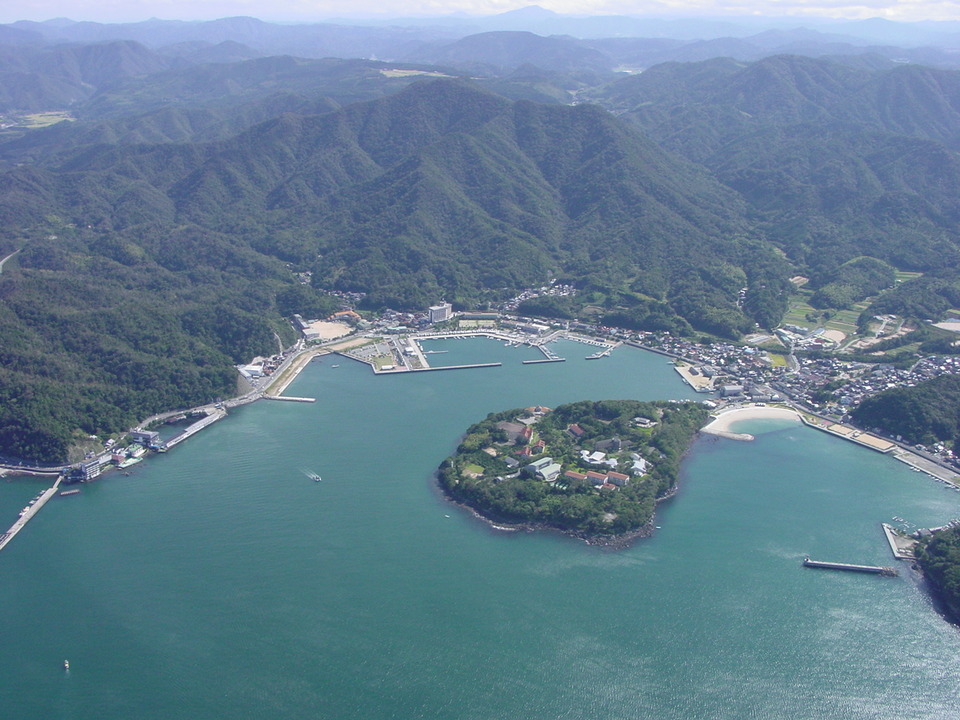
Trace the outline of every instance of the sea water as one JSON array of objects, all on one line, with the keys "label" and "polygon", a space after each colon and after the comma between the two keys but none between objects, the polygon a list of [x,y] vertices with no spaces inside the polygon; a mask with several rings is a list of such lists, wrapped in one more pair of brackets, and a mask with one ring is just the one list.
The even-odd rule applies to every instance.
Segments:
[{"label": "sea water", "polygon": [[[537,351],[484,340],[443,340],[425,344],[443,364],[503,362],[501,367],[375,377],[366,366],[341,358],[311,363],[288,392],[317,398],[316,404],[261,402],[245,407],[171,451],[139,464],[128,477],[115,472],[47,506],[0,555],[0,717],[14,719],[251,718],[589,718],[764,719],[955,718],[960,707],[960,635],[943,619],[903,562],[897,579],[802,568],[801,558],[894,565],[878,523],[895,516],[932,526],[960,515],[960,495],[886,456],[783,420],[741,422],[735,429],[757,435],[753,443],[701,436],[683,463],[680,494],[658,508],[656,535],[617,552],[553,534],[497,532],[439,496],[432,474],[466,427],[494,410],[588,399],[696,399],[664,357],[625,347],[600,360],[584,361],[596,348],[567,341],[550,345],[566,363],[521,365]],[[42,485],[21,479],[0,485],[0,509],[10,522]]]}]

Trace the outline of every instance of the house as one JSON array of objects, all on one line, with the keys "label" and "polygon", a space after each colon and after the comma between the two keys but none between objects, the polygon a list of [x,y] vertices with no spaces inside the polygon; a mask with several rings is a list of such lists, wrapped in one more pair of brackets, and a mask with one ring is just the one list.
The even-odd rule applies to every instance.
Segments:
[{"label": "house", "polygon": [[605,453],[597,451],[598,452],[589,453],[585,450],[581,452],[581,458],[586,462],[590,464],[602,464],[606,457]]},{"label": "house", "polygon": [[545,457],[528,464],[524,469],[525,473],[531,476],[536,476],[541,470],[549,465],[553,464],[553,459],[550,457]]},{"label": "house", "polygon": [[642,475],[648,471],[649,463],[637,453],[631,453],[630,456],[633,461],[631,471],[634,475]]},{"label": "house", "polygon": [[562,475],[566,478],[573,480],[578,480],[580,481],[587,480],[587,474],[586,474],[571,470],[566,471]]},{"label": "house", "polygon": [[556,481],[560,475],[562,468],[560,464],[552,463],[542,468],[537,474],[537,477],[545,482],[551,483]]},{"label": "house", "polygon": [[586,478],[590,483],[594,485],[599,486],[603,485],[606,481],[606,475],[595,471],[588,471],[586,474]]},{"label": "house", "polygon": [[506,465],[511,469],[513,469],[519,466],[519,461],[514,458],[510,457],[503,458]]},{"label": "house", "polygon": [[609,471],[607,474],[607,481],[612,484],[621,487],[628,483],[630,479],[628,475],[614,471]]},{"label": "house", "polygon": [[622,444],[619,437],[615,437],[606,440],[602,440],[595,443],[594,448],[595,451],[612,452],[620,452]]},{"label": "house", "polygon": [[578,424],[574,423],[567,426],[566,430],[573,438],[578,439],[583,436],[585,432]]}]

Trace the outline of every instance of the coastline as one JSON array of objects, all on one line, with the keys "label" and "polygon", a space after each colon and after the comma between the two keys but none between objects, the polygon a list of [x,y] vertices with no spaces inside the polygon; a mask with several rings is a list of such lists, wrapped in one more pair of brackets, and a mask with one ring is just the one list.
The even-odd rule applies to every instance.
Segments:
[{"label": "coastline", "polygon": [[630,548],[635,540],[652,537],[655,529],[656,509],[663,502],[671,499],[679,493],[679,482],[675,483],[666,494],[655,499],[654,510],[649,520],[639,528],[616,535],[593,535],[572,530],[567,530],[544,523],[526,522],[515,523],[486,516],[474,507],[454,497],[444,486],[440,479],[439,474],[435,472],[433,476],[435,490],[439,491],[444,501],[466,511],[494,531],[511,533],[516,532],[548,532],[583,541],[588,545],[618,550]]},{"label": "coastline", "polygon": [[[483,514],[474,507],[451,496],[435,476],[435,481],[446,502],[465,510],[494,531],[511,533],[516,532],[550,532],[574,539],[581,540],[589,545],[617,550],[625,549],[631,546],[635,540],[653,536],[653,517],[644,525],[637,529],[616,535],[594,535],[560,528],[544,523],[523,522],[514,523],[494,519]],[[670,498],[672,493],[657,501]]]},{"label": "coastline", "polygon": [[780,419],[791,420],[801,423],[801,416],[798,411],[780,406],[748,406],[723,411],[714,416],[708,424],[701,428],[701,432],[736,439],[754,439],[750,435],[743,433],[737,433],[732,430],[735,423],[746,420]]}]

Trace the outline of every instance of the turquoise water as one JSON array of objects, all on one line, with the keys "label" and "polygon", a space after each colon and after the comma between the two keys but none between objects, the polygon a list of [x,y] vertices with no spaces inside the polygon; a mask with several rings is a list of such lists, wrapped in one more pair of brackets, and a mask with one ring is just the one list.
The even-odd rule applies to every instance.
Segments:
[{"label": "turquoise water", "polygon": [[[682,492],[659,509],[657,535],[618,553],[554,535],[497,532],[439,498],[430,476],[466,426],[494,410],[591,398],[693,398],[664,358],[623,347],[601,361],[582,361],[591,348],[573,343],[554,344],[565,363],[523,366],[526,351],[483,340],[437,342],[464,362],[505,362],[498,368],[377,377],[350,360],[314,362],[290,388],[290,394],[317,397],[315,404],[261,402],[248,406],[170,452],[86,487],[81,495],[52,501],[0,556],[0,706],[3,718],[647,718],[954,718],[960,703],[960,635],[938,615],[908,572],[892,579],[800,568],[803,555],[838,561],[892,564],[878,523],[896,514],[923,525],[960,516],[960,495],[879,454],[784,421],[744,422],[736,429],[758,435],[752,444],[705,437],[696,443],[683,468]],[[39,484],[0,483],[0,509],[11,521]]]}]

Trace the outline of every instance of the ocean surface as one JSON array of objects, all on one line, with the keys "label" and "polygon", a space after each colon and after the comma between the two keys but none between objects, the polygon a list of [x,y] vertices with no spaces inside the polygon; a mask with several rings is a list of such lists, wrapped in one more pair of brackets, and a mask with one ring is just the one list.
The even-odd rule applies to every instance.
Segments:
[{"label": "ocean surface", "polygon": [[[439,496],[431,474],[467,426],[495,410],[584,399],[694,398],[664,357],[625,347],[598,361],[582,360],[596,349],[565,340],[551,346],[567,363],[521,365],[537,352],[485,340],[443,340],[425,344],[436,363],[503,362],[503,367],[376,377],[360,363],[341,358],[312,362],[287,392],[317,398],[315,405],[263,401],[247,406],[166,454],[83,487],[81,495],[54,499],[0,555],[0,717],[10,720],[208,719],[550,718],[764,720],[946,719],[960,717],[960,632],[942,618],[905,564],[896,579],[801,568],[801,558],[894,565],[878,523],[897,515],[919,525],[937,525],[960,515],[960,495],[890,458],[786,421],[747,421],[735,429],[757,435],[753,443],[702,436],[683,465],[681,493],[658,509],[656,536],[615,552],[554,534],[497,532]],[[0,483],[0,524],[8,524],[43,484],[22,479]]]}]

